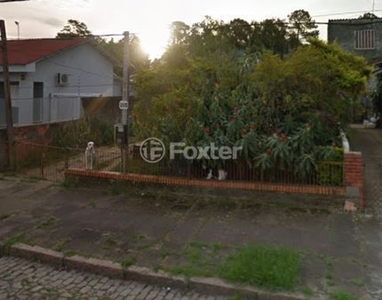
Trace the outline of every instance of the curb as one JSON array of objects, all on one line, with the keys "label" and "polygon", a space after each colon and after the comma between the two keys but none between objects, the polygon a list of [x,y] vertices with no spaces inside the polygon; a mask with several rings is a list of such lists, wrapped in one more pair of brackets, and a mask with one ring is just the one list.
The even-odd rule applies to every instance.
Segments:
[{"label": "curb", "polygon": [[306,300],[307,298],[299,295],[283,293],[274,293],[265,291],[250,287],[233,285],[217,278],[202,278],[196,277],[188,280],[180,276],[172,276],[160,270],[155,272],[148,268],[136,266],[131,266],[126,269],[121,266],[121,264],[110,261],[93,258],[89,258],[76,255],[68,257],[63,253],[37,246],[32,246],[20,243],[15,244],[9,247],[0,243],[0,257],[5,256],[13,256],[48,264],[58,269],[63,268],[88,272],[116,279],[139,281],[155,285],[168,286],[180,289],[186,289],[190,288],[200,293],[211,294],[217,294],[227,296],[231,296],[237,293],[244,297],[248,297],[249,299],[264,300],[276,299],[281,300]]}]

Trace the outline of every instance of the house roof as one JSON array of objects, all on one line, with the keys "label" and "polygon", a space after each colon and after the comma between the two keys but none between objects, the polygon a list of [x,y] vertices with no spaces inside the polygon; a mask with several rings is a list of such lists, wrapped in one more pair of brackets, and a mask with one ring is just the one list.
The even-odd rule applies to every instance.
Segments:
[{"label": "house roof", "polygon": [[[92,39],[86,38],[81,38],[77,37],[72,39],[36,39],[14,40],[9,40],[7,44],[8,44],[8,55],[9,65],[23,65],[38,61],[47,57],[68,49],[69,49],[84,43],[91,42],[93,43]],[[2,65],[2,57],[0,54],[0,65]],[[114,58],[108,57],[110,59]],[[102,52],[102,50],[98,49]],[[0,51],[1,54],[1,48]]]}]

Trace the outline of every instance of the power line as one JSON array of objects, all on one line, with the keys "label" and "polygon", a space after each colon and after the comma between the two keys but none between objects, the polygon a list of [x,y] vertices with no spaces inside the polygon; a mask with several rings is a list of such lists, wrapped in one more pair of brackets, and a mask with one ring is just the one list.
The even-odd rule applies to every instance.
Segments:
[{"label": "power line", "polygon": [[[370,11],[355,11],[351,12],[347,12],[337,13],[333,13],[317,15],[313,15],[311,16],[312,18],[323,17],[339,15],[356,14],[363,13],[367,13]],[[382,10],[374,10],[374,12],[381,12]]]}]

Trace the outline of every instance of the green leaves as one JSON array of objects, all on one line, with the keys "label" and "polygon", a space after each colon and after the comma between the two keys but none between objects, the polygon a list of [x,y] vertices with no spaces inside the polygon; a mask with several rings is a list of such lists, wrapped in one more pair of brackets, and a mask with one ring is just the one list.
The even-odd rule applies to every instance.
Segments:
[{"label": "green leaves", "polygon": [[[343,51],[336,45],[330,45],[308,37],[315,34],[315,25],[307,12],[300,10],[289,16],[298,26],[291,31],[281,20],[265,20],[260,25],[255,22],[251,23],[238,19],[226,24],[208,17],[202,22],[189,26],[181,22],[173,23],[173,41],[161,59],[152,64],[151,68],[137,75],[136,80],[137,102],[134,109],[136,117],[134,128],[140,137],[157,136],[168,142],[185,142],[189,145],[205,146],[213,143],[217,146],[238,146],[243,148],[239,153],[237,177],[258,178],[289,176],[297,180],[317,175],[319,161],[342,161],[341,150],[335,145],[340,145],[338,122],[346,126],[351,105],[363,90],[370,71],[365,60]],[[209,167],[221,166],[224,161],[194,161],[193,163]],[[307,37],[309,44],[298,47],[292,52],[287,40],[291,39],[298,44]]]}]

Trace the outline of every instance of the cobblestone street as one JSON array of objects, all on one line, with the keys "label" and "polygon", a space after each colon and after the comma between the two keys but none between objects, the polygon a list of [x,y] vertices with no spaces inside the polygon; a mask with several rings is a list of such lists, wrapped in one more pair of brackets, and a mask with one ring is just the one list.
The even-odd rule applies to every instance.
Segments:
[{"label": "cobblestone street", "polygon": [[187,292],[130,281],[117,280],[81,272],[73,271],[57,270],[52,267],[35,262],[31,262],[23,259],[12,257],[0,257],[0,299],[10,300],[15,299],[25,300],[34,299],[38,300],[43,299],[53,299],[57,300],[72,299],[87,299],[91,300],[102,299],[171,299],[196,299],[200,300],[205,299],[212,300],[229,299],[224,297],[209,296],[203,295],[193,292]]}]

